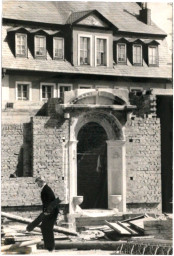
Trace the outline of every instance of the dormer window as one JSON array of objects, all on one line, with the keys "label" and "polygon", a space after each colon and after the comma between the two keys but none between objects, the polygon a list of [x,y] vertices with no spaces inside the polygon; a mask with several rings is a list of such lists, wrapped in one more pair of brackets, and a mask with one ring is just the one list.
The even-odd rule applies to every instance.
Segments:
[{"label": "dormer window", "polygon": [[158,65],[158,47],[156,46],[151,46],[153,45],[149,46],[148,47],[148,64],[154,66]]},{"label": "dormer window", "polygon": [[35,38],[35,57],[46,57],[46,37],[44,36],[36,35]]},{"label": "dormer window", "polygon": [[127,57],[126,44],[124,43],[118,43],[117,46],[117,63],[127,64],[126,63]]},{"label": "dormer window", "polygon": [[135,44],[133,46],[133,64],[138,65],[142,65],[142,46],[143,45]]},{"label": "dormer window", "polygon": [[15,48],[16,56],[25,57],[27,56],[27,35],[25,34],[17,33],[15,36],[15,43],[16,41]]},{"label": "dormer window", "polygon": [[55,37],[53,39],[53,55],[54,59],[63,59],[64,57],[64,40],[63,38]]}]

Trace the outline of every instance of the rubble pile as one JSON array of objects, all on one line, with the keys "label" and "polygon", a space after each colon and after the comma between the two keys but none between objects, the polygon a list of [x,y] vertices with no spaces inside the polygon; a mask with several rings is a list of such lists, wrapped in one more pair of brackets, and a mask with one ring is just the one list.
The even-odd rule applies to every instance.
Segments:
[{"label": "rubble pile", "polygon": [[[173,255],[172,240],[172,215],[166,215],[155,217],[151,217],[146,214],[120,221],[105,221],[105,225],[93,226],[84,226],[77,232],[67,229],[60,228],[62,227],[55,226],[55,250],[67,249],[88,250],[104,250],[115,251],[115,254],[154,255]],[[26,231],[26,223],[27,219],[21,219],[16,216],[17,220],[14,221],[15,217],[4,213],[8,217],[4,218],[4,216],[0,219],[2,220],[1,231],[1,253],[4,254],[8,253],[9,254],[28,254],[33,253],[38,249],[43,249],[44,245],[42,239],[42,235],[39,227],[30,232]]]}]

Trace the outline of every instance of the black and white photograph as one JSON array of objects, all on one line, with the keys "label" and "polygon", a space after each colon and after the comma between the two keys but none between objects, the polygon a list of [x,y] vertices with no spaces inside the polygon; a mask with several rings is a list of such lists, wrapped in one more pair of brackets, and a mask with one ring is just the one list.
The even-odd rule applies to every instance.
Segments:
[{"label": "black and white photograph", "polygon": [[66,1],[2,0],[1,25],[1,174],[1,255],[37,254],[44,255],[173,255],[173,44],[173,2],[164,1],[154,2],[123,2],[114,0]]}]

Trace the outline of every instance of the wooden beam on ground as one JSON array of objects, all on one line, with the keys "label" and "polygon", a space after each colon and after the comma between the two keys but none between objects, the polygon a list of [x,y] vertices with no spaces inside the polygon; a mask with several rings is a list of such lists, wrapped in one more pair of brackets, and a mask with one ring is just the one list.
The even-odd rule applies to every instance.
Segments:
[{"label": "wooden beam on ground", "polygon": [[[32,219],[20,217],[20,216],[15,215],[4,212],[1,212],[1,216],[4,217],[5,217],[14,221],[20,222],[21,223],[28,224],[32,222]],[[55,225],[53,230],[56,232],[62,233],[64,234],[77,236],[78,234],[77,232],[70,230],[68,230],[68,229],[56,226]],[[36,231],[40,231],[40,228],[35,227],[37,228],[33,229]]]},{"label": "wooden beam on ground", "polygon": [[7,251],[11,250],[10,251],[18,249],[16,248],[25,247],[40,243],[42,239],[40,238],[41,239],[36,239],[29,241],[27,241],[19,243],[8,245],[1,246],[1,251],[4,252],[2,251]]},{"label": "wooden beam on ground", "polygon": [[[95,240],[97,241],[77,241],[79,242],[63,241],[55,242],[55,248],[56,250],[61,249],[70,249],[87,250],[99,249],[104,250],[116,250],[121,244],[125,244],[128,242],[126,241],[101,241]],[[41,243],[39,243],[37,247],[39,248],[43,248],[44,245],[43,242]]]}]

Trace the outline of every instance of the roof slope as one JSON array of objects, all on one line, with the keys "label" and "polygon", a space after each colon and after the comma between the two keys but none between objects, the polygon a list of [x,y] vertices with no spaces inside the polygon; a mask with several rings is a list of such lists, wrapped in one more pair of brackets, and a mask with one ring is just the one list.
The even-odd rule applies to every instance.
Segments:
[{"label": "roof slope", "polygon": [[98,11],[107,19],[121,31],[141,33],[155,34],[159,34],[164,35],[165,33],[153,23],[151,25],[147,25],[137,19],[139,14],[139,10],[141,9],[137,3],[133,2],[97,2],[89,1],[91,2],[81,1],[57,1],[53,2],[49,1],[31,1],[3,0],[3,18],[19,20],[39,22],[57,24],[66,24],[66,22],[71,16],[72,13],[79,13],[84,12],[95,9]]}]

